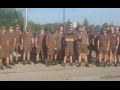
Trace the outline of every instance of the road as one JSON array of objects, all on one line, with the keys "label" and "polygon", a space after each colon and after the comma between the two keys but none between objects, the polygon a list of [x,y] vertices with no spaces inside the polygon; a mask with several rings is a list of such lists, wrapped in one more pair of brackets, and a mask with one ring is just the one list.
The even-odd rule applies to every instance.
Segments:
[{"label": "road", "polygon": [[[103,68],[105,67],[96,67],[93,62],[93,64],[92,65],[91,63],[89,68],[84,66],[85,65],[84,62],[83,62],[81,67],[76,67],[76,66],[75,62],[73,67],[72,67],[68,65],[65,66],[67,67],[62,67],[61,65],[46,67],[45,65],[41,64],[40,63],[36,65],[33,62],[32,65],[25,65],[25,66],[20,63],[15,66],[13,66],[13,69],[6,69],[4,66],[5,70],[0,70],[0,81],[119,81],[120,79],[120,66],[118,67],[114,67],[114,66]],[[92,53],[93,57],[95,57],[95,53],[94,52]]]}]

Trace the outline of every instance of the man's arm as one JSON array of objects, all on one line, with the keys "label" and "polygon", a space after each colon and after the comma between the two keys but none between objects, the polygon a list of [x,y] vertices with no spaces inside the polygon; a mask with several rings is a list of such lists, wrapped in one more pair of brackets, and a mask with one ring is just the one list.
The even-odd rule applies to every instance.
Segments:
[{"label": "man's arm", "polygon": [[97,48],[99,51],[99,46],[100,40],[98,40]]},{"label": "man's arm", "polygon": [[7,44],[9,47],[9,40],[7,40]]},{"label": "man's arm", "polygon": [[92,37],[92,43],[94,46],[94,39]]},{"label": "man's arm", "polygon": [[14,38],[14,45],[15,47],[16,39],[16,38]]}]

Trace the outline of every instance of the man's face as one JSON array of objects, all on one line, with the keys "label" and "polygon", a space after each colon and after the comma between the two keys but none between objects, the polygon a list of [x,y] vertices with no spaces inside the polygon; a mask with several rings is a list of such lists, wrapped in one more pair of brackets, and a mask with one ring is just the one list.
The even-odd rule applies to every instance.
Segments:
[{"label": "man's face", "polygon": [[9,27],[9,31],[12,32],[13,31],[13,27]]},{"label": "man's face", "polygon": [[103,31],[103,34],[106,34],[106,31]]},{"label": "man's face", "polygon": [[73,24],[70,24],[70,28],[73,28]]},{"label": "man's face", "polygon": [[119,28],[118,27],[115,28],[118,32]]},{"label": "man's face", "polygon": [[6,31],[6,29],[2,29],[2,32],[5,33]]},{"label": "man's face", "polygon": [[80,33],[83,29],[84,28],[79,28]]},{"label": "man's face", "polygon": [[44,31],[44,29],[40,30],[41,33],[45,32]]},{"label": "man's face", "polygon": [[85,26],[83,26],[83,30],[85,30]]},{"label": "man's face", "polygon": [[109,28],[108,26],[107,30],[111,29]]},{"label": "man's face", "polygon": [[19,26],[16,26],[17,31],[19,28]]},{"label": "man's face", "polygon": [[94,30],[94,28],[95,27],[91,26],[91,30]]},{"label": "man's face", "polygon": [[113,27],[110,28],[111,30],[112,33],[114,30],[114,28]]},{"label": "man's face", "polygon": [[52,29],[51,31],[53,34],[54,30],[54,29]]},{"label": "man's face", "polygon": [[60,32],[64,31],[63,30],[63,27],[60,27]]}]

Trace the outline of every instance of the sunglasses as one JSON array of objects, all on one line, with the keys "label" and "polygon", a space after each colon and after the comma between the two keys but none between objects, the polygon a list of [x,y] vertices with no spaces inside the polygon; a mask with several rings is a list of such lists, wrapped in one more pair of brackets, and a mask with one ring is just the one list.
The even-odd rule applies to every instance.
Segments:
[{"label": "sunglasses", "polygon": [[72,26],[74,25],[69,25]]},{"label": "sunglasses", "polygon": [[12,29],[14,28],[9,28]]},{"label": "sunglasses", "polygon": [[20,26],[15,26],[18,27]]}]

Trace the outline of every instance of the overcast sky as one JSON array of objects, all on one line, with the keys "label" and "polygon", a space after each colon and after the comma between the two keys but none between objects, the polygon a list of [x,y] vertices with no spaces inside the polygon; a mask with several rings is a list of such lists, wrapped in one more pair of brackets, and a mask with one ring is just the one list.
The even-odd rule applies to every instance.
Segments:
[{"label": "overcast sky", "polygon": [[[105,22],[109,24],[113,21],[114,25],[116,25],[120,26],[120,8],[65,8],[65,21],[67,21],[69,17],[70,21],[75,22],[77,23],[79,20],[80,25],[81,23],[82,25],[84,18],[87,18],[90,24],[99,25],[100,23],[100,16],[101,18],[101,24],[105,23]],[[58,22],[58,13],[56,12],[59,12],[59,22],[61,22],[62,24],[63,20],[63,8],[28,8],[27,12],[28,20],[31,20],[35,22],[35,23],[39,23],[43,24],[48,23],[53,23]],[[22,7],[21,9],[23,9]]]}]

